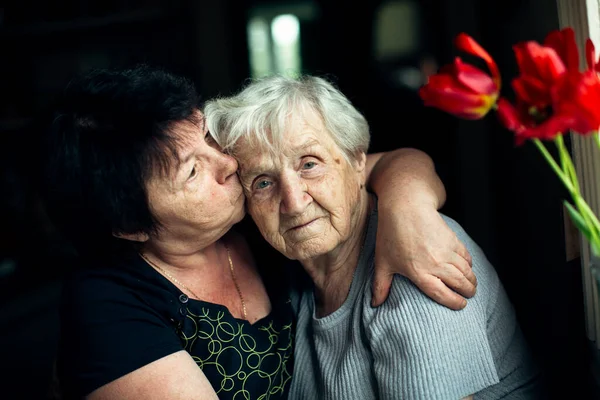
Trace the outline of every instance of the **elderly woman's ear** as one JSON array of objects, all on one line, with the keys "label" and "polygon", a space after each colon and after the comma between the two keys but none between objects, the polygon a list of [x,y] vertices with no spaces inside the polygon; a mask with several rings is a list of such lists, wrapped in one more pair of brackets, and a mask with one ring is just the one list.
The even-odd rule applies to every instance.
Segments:
[{"label": "elderly woman's ear", "polygon": [[367,157],[365,153],[363,152],[359,152],[355,158],[354,162],[356,167],[357,172],[361,173],[360,183],[360,187],[362,188],[366,185],[367,181],[367,175],[366,171],[367,161]]}]

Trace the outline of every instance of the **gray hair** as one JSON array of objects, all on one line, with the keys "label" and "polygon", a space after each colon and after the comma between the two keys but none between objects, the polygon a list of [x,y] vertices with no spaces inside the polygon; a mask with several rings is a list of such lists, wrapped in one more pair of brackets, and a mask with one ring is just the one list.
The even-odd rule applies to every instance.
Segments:
[{"label": "gray hair", "polygon": [[313,76],[303,76],[294,78],[275,75],[255,80],[245,87],[239,94],[229,97],[218,98],[207,102],[204,111],[209,131],[219,145],[226,151],[232,151],[237,141],[243,137],[248,140],[250,145],[279,152],[281,140],[285,132],[288,117],[297,112],[311,109],[319,114],[332,138],[349,161],[355,159],[359,152],[367,153],[370,139],[369,127],[365,118],[352,104],[349,99],[325,79]]}]

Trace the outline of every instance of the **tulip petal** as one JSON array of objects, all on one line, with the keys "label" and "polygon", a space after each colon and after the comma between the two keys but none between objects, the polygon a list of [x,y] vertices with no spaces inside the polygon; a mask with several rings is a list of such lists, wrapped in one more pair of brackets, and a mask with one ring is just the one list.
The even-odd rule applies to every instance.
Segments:
[{"label": "tulip petal", "polygon": [[594,70],[596,64],[595,53],[595,47],[592,41],[588,38],[585,45],[586,46],[585,51],[586,49],[586,59],[588,70]]},{"label": "tulip petal", "polygon": [[531,76],[522,76],[512,80],[512,86],[519,100],[537,108],[544,108],[550,105],[552,101],[550,89],[545,83]]},{"label": "tulip petal", "polygon": [[429,84],[422,87],[419,91],[419,95],[424,102],[425,106],[434,107],[461,118],[468,119],[479,119],[486,115],[495,101],[495,97],[476,94],[461,90],[451,86],[433,86]]},{"label": "tulip petal", "polygon": [[542,46],[537,43],[532,41],[518,43],[513,47],[521,75],[528,75],[537,77],[544,82],[551,83],[566,71],[566,67],[554,49]]},{"label": "tulip petal", "polygon": [[455,37],[455,44],[456,48],[469,54],[474,55],[484,60],[486,63],[494,81],[499,89],[501,80],[500,77],[500,73],[496,63],[487,51],[482,47],[470,36],[465,33],[461,33]]},{"label": "tulip petal", "polygon": [[455,70],[454,72],[457,80],[459,82],[467,88],[476,93],[483,94],[497,94],[498,90],[499,90],[497,86],[489,75],[477,68],[469,64],[464,63],[457,57],[454,64]]},{"label": "tulip petal", "polygon": [[522,42],[513,46],[513,49],[519,70],[521,75],[526,75],[537,76],[539,75],[537,66],[530,55],[532,52],[529,48],[529,42]]},{"label": "tulip petal", "polygon": [[573,29],[569,27],[562,30],[556,30],[549,33],[546,37],[543,45],[554,49],[569,71],[579,71],[579,54],[575,38],[575,34]]},{"label": "tulip petal", "polygon": [[542,77],[549,81],[553,81],[559,77],[567,71],[565,65],[562,60],[554,50],[550,48],[545,48],[545,52],[540,57],[539,61],[543,61],[539,64]]},{"label": "tulip petal", "polygon": [[568,74],[556,87],[553,91],[554,109],[555,113],[571,116],[574,121],[570,129],[581,134],[587,134],[597,131],[600,126],[600,110],[598,106],[600,103],[600,80],[595,71],[587,71],[583,73],[576,72]]},{"label": "tulip petal", "polygon": [[568,115],[554,115],[537,126],[527,128],[519,133],[520,139],[524,139],[537,138],[543,140],[551,140],[560,134],[567,132],[574,123],[574,118]]},{"label": "tulip petal", "polygon": [[497,105],[497,116],[504,127],[513,132],[518,133],[522,132],[525,128],[524,124],[519,113],[515,107],[507,100],[503,98],[499,98]]}]

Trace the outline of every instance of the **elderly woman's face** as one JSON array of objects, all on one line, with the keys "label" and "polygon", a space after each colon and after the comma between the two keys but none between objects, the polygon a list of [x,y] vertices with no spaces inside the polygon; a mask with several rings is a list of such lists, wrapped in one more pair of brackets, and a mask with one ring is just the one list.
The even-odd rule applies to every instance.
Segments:
[{"label": "elderly woman's face", "polygon": [[356,161],[348,162],[325,128],[319,115],[311,110],[290,118],[283,142],[283,151],[275,156],[266,151],[258,152],[241,143],[236,152],[240,166],[240,176],[247,200],[248,210],[264,237],[270,244],[289,258],[302,260],[329,253],[350,237],[357,218],[360,195],[360,187],[365,178],[365,155],[361,154]]}]

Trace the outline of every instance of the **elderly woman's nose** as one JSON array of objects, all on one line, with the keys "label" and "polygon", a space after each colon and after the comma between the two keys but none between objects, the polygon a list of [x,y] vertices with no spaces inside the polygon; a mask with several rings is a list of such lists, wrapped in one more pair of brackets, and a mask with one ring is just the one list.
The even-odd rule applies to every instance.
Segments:
[{"label": "elderly woman's nose", "polygon": [[299,177],[293,176],[295,177],[290,177],[281,181],[281,212],[284,214],[289,214],[293,215],[303,213],[310,201],[310,197],[306,190],[306,186]]}]

